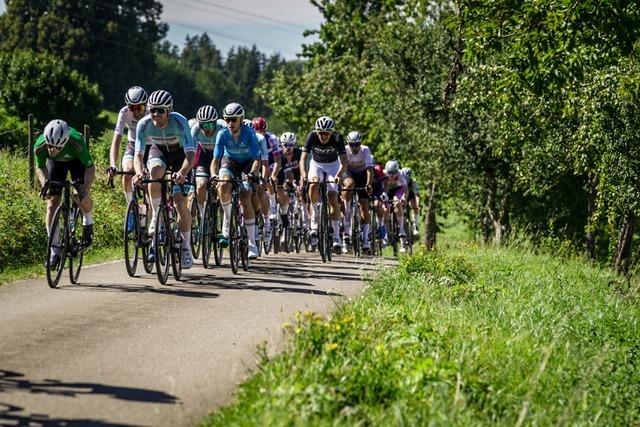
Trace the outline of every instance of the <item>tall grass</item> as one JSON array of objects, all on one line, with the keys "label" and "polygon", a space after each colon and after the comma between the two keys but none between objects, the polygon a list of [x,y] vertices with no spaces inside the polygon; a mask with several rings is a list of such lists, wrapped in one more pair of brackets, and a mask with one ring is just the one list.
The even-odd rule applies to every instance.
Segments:
[{"label": "tall grass", "polygon": [[640,340],[638,299],[614,275],[576,260],[565,260],[518,249],[490,249],[472,244],[452,243],[445,250],[418,254],[404,259],[398,269],[386,271],[371,283],[361,299],[341,306],[329,319],[310,313],[299,315],[296,324],[286,327],[292,337],[285,352],[271,360],[264,358],[255,375],[239,389],[237,403],[211,416],[203,425],[568,425],[638,425],[640,421]]}]

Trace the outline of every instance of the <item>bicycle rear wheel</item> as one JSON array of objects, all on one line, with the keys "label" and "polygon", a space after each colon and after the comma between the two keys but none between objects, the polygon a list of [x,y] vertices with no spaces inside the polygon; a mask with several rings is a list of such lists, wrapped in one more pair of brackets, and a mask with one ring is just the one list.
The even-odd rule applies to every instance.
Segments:
[{"label": "bicycle rear wheel", "polygon": [[248,238],[246,229],[244,225],[240,225],[240,257],[242,265],[242,269],[245,271],[248,271],[249,264],[248,251]]},{"label": "bicycle rear wheel", "polygon": [[202,249],[202,262],[204,268],[208,268],[212,251],[212,244],[216,239],[213,233],[213,225],[212,214],[213,208],[208,202],[205,206],[204,213],[202,219],[201,247]]},{"label": "bicycle rear wheel", "polygon": [[[60,205],[54,215],[51,225],[51,232],[48,239],[46,258],[46,274],[49,287],[53,288],[57,287],[66,261],[66,257],[68,242],[67,217],[67,210],[65,206]],[[59,254],[58,262],[54,265],[51,265],[51,253],[55,251]]]},{"label": "bicycle rear wheel", "polygon": [[168,221],[168,214],[166,206],[160,206],[155,222],[155,233],[154,238],[156,271],[159,282],[164,285],[167,281],[169,273],[170,254],[171,252],[169,232],[171,232]]},{"label": "bicycle rear wheel", "polygon": [[398,242],[399,238],[398,225],[396,216],[395,212],[391,212],[391,216],[389,240],[393,250],[393,256],[397,257],[398,253]]},{"label": "bicycle rear wheel", "polygon": [[192,200],[191,213],[192,218],[191,229],[191,239],[190,241],[193,259],[199,258],[202,241],[202,213],[198,205],[196,197]]},{"label": "bicycle rear wheel", "polygon": [[351,235],[353,255],[358,258],[361,254],[361,230],[359,204],[357,194],[354,193],[353,197],[355,202],[352,208],[352,231]]},{"label": "bicycle rear wheel", "polygon": [[172,272],[175,280],[180,280],[182,271],[182,238],[180,230],[178,225],[177,218],[170,218],[171,228],[171,262]]},{"label": "bicycle rear wheel", "polygon": [[[129,203],[125,214],[123,228],[123,238],[125,262],[126,269],[129,276],[133,277],[136,273],[139,251],[138,240],[139,242],[139,225],[138,206],[135,200]],[[128,218],[133,218],[132,228]]]},{"label": "bicycle rear wheel", "polygon": [[221,266],[223,255],[223,247],[219,243],[218,238],[222,231],[222,223],[224,216],[223,209],[221,203],[216,202],[212,210],[213,215],[213,234],[216,238],[213,238],[212,249],[214,256],[215,263],[217,266]]},{"label": "bicycle rear wheel", "polygon": [[78,282],[83,260],[84,250],[83,241],[84,243],[84,236],[80,210],[77,206],[72,208],[72,212],[74,220],[72,223],[73,226],[69,228],[69,268],[70,281],[74,284]]},{"label": "bicycle rear wheel", "polygon": [[230,219],[229,246],[229,252],[230,264],[233,274],[238,274],[238,270],[240,261],[240,236],[238,233],[238,209],[237,204],[232,200],[232,207]]}]

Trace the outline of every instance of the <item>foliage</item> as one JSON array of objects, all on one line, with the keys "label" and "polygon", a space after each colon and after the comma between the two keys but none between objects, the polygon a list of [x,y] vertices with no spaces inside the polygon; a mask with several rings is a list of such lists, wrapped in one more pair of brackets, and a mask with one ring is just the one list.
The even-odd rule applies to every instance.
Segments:
[{"label": "foliage", "polygon": [[433,252],[417,254],[403,262],[406,267],[384,272],[356,302],[342,305],[328,318],[311,313],[299,314],[294,325],[284,325],[291,336],[286,352],[269,360],[265,355],[255,375],[239,388],[238,402],[211,416],[203,425],[464,425],[581,424],[632,425],[640,418],[640,375],[638,345],[640,311],[635,301],[637,290],[621,295],[616,290],[621,283],[610,273],[587,266],[580,260],[565,260],[515,249],[496,250],[465,244]]},{"label": "foliage", "polygon": [[144,80],[155,67],[154,47],[166,34],[168,25],[160,22],[162,4],[154,0],[121,0],[114,2],[67,0],[46,1],[42,0],[13,0],[8,2],[6,12],[0,16],[0,50],[7,52],[18,50],[29,50],[37,52],[46,52],[62,60],[67,66],[87,76],[91,82],[97,82],[104,97],[108,108],[114,109],[120,106],[123,92],[135,82]]},{"label": "foliage", "polygon": [[99,129],[103,123],[99,117],[102,101],[97,85],[92,84],[81,74],[65,65],[62,61],[49,54],[38,54],[28,51],[17,51],[12,53],[0,52],[0,102],[9,113],[23,120],[27,119],[28,114],[34,114],[38,125],[43,128],[50,119],[62,118],[78,129],[86,124]]},{"label": "foliage", "polygon": [[26,152],[28,127],[26,122],[8,113],[4,107],[0,104],[0,148],[13,148],[11,149],[21,148]]}]

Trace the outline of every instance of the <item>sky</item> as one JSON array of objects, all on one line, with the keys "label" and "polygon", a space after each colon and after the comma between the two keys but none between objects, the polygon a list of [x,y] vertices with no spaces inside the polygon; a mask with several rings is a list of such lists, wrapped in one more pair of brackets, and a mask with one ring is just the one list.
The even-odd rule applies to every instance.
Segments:
[{"label": "sky", "polygon": [[[260,51],[268,55],[278,52],[286,59],[295,59],[297,53],[301,53],[301,44],[316,41],[316,36],[303,37],[304,29],[318,29],[322,21],[322,16],[316,7],[306,0],[158,0],[164,5],[162,21],[168,23],[170,27],[167,39],[182,49],[186,35],[198,35],[206,31],[225,58],[231,46],[250,46],[255,44]],[[0,13],[4,12],[6,8],[4,1],[0,0]]]}]

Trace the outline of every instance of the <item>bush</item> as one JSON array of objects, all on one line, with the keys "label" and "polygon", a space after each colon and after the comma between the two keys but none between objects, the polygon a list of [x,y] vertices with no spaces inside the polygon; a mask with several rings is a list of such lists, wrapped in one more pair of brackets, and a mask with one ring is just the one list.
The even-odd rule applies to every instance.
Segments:
[{"label": "bush", "polygon": [[10,148],[15,149],[21,147],[26,153],[27,146],[26,142],[27,138],[27,125],[25,121],[21,121],[16,117],[8,113],[6,109],[0,105],[0,148]]},{"label": "bush", "polygon": [[52,55],[28,51],[0,52],[0,102],[10,114],[25,121],[30,113],[34,114],[39,126],[44,126],[50,119],[61,118],[80,130],[83,124],[89,124],[94,130],[101,130],[105,124],[99,117],[102,106],[102,97],[96,84],[90,83],[86,77],[65,65],[62,61]]}]

